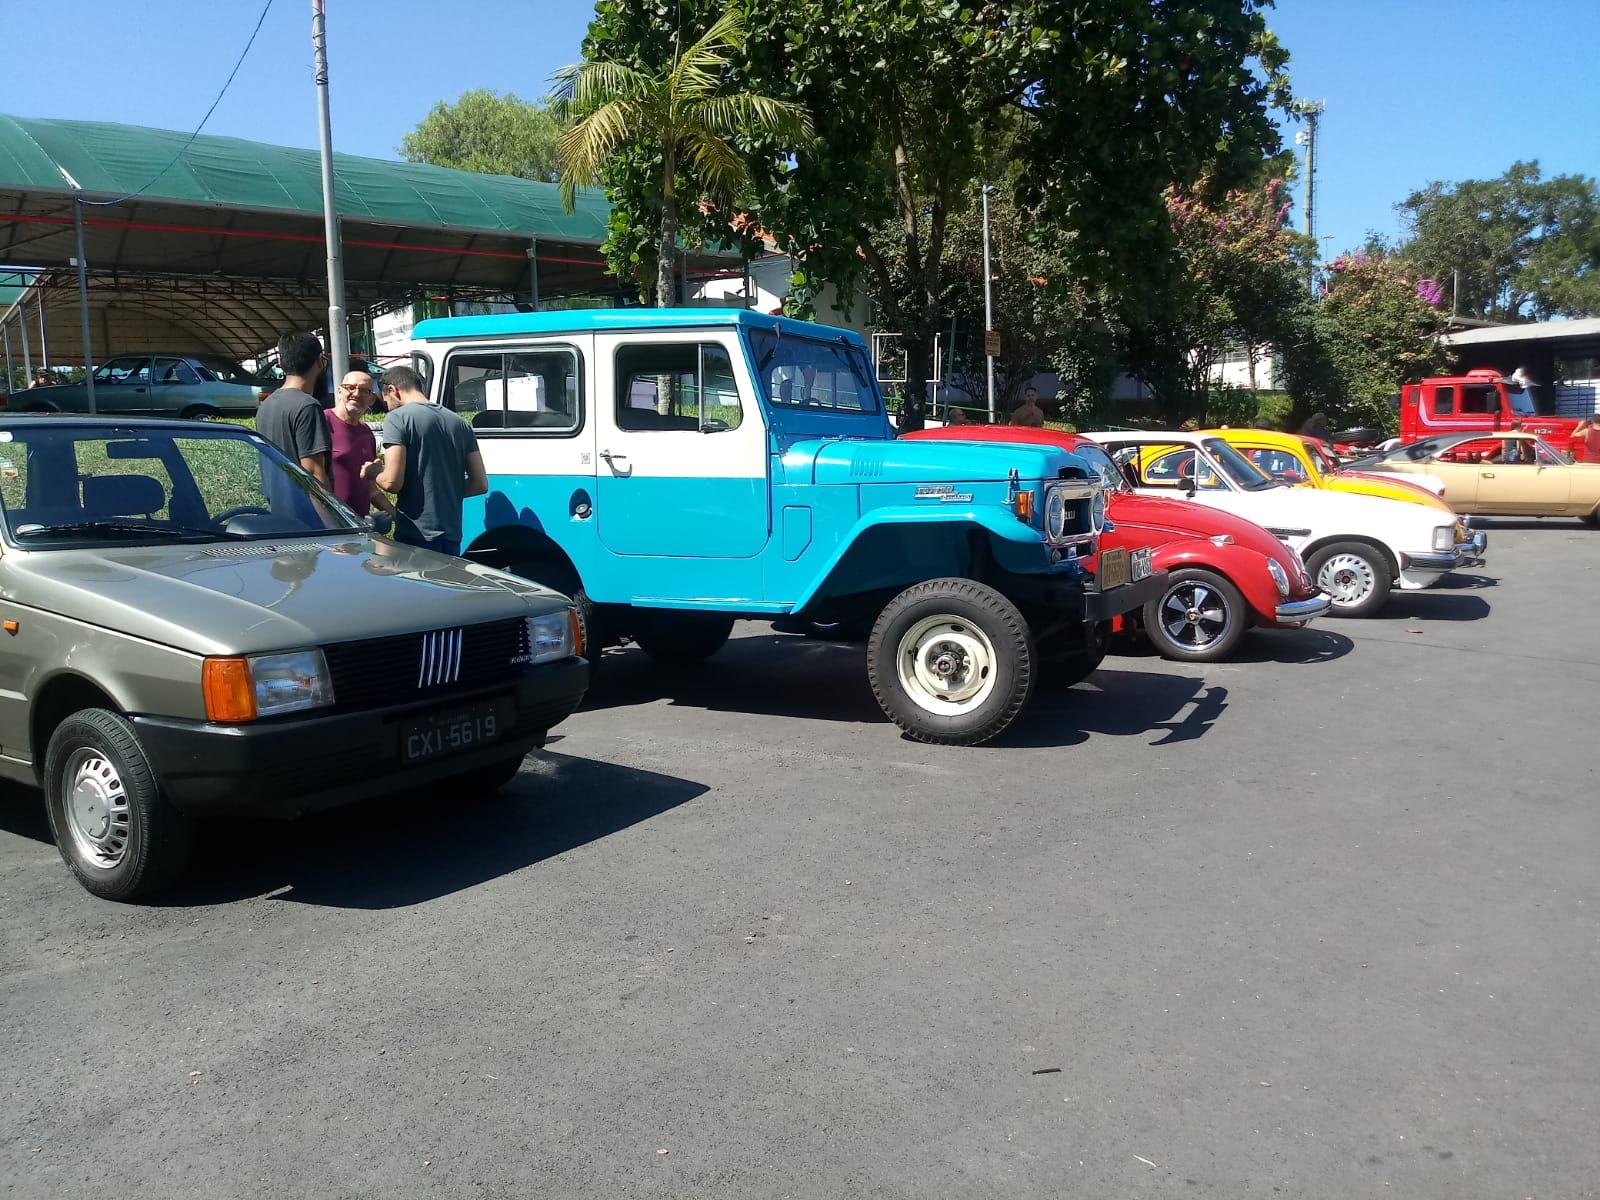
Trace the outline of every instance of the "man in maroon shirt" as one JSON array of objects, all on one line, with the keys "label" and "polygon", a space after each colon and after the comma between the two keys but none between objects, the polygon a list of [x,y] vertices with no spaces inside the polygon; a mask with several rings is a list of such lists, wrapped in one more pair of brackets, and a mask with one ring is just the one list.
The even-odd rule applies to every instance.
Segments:
[{"label": "man in maroon shirt", "polygon": [[374,484],[381,463],[374,462],[377,456],[375,434],[363,418],[376,399],[370,374],[353,370],[346,374],[336,391],[333,406],[325,411],[331,442],[331,491],[359,516],[365,516],[372,506],[392,512],[394,503]]}]

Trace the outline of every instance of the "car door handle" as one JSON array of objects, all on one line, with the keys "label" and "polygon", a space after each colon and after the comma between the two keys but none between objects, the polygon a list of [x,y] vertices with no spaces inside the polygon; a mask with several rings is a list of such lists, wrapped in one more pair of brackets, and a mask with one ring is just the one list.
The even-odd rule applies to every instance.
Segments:
[{"label": "car door handle", "polygon": [[1486,479],[1492,479],[1496,477],[1495,472],[1482,472],[1482,477]]},{"label": "car door handle", "polygon": [[616,475],[623,476],[631,475],[632,469],[626,454],[614,454],[608,450],[601,450],[600,455]]}]

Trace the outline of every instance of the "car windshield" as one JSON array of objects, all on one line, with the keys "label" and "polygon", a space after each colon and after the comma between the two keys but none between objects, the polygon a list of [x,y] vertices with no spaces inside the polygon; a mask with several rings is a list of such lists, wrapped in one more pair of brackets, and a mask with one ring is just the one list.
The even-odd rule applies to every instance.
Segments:
[{"label": "car windshield", "polygon": [[214,356],[198,356],[190,360],[200,368],[203,377],[207,374],[216,381],[220,382],[245,385],[253,385],[259,382],[258,378],[247,371],[239,364],[228,359]]},{"label": "car windshield", "polygon": [[80,548],[91,545],[135,545],[343,533],[364,528],[352,513],[254,434],[235,428],[165,430],[157,425],[80,424],[41,419],[0,428],[0,510],[8,540],[30,549]]},{"label": "car windshield", "polygon": [[1520,416],[1538,416],[1536,406],[1528,392],[1524,389],[1508,382],[1506,386],[1509,403],[1514,413]]},{"label": "car windshield", "polygon": [[1306,439],[1305,444],[1311,457],[1319,472],[1325,475],[1337,472],[1341,469],[1341,464],[1326,450],[1322,444],[1314,439]]},{"label": "car windshield", "polygon": [[752,330],[747,337],[756,368],[757,383],[769,405],[820,412],[845,412],[853,414],[875,414],[881,411],[877,388],[865,350],[844,340],[829,341],[765,330]]},{"label": "car windshield", "polygon": [[1102,486],[1109,490],[1120,491],[1129,490],[1129,486],[1123,474],[1106,451],[1097,444],[1082,440],[1071,451],[1087,462],[1090,467],[1099,477]]},{"label": "car windshield", "polygon": [[1212,458],[1220,469],[1236,486],[1248,491],[1261,490],[1278,486],[1278,482],[1255,466],[1235,449],[1221,439],[1211,438],[1202,443],[1204,449]]}]

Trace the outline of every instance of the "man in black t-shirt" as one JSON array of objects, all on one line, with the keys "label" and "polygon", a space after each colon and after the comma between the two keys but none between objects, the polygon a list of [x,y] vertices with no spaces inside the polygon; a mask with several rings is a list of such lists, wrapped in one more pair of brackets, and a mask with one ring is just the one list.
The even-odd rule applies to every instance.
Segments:
[{"label": "man in black t-shirt", "polygon": [[327,367],[327,356],[317,338],[310,333],[291,333],[283,336],[278,343],[279,364],[285,374],[284,383],[259,406],[256,422],[256,432],[293,462],[297,463],[326,487],[330,485],[329,461],[331,442],[322,407],[313,395],[318,378]]}]

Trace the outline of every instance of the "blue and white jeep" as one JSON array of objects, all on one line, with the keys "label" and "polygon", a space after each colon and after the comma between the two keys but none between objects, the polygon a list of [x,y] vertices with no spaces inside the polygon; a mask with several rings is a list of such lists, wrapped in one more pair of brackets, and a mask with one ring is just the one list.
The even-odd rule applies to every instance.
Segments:
[{"label": "blue and white jeep", "polygon": [[824,629],[867,632],[869,681],[884,711],[914,739],[967,745],[993,738],[1013,721],[1042,675],[1080,679],[1099,663],[1110,618],[1159,594],[1160,577],[1132,578],[1103,590],[1084,566],[1104,525],[1105,500],[1094,472],[1073,454],[1051,447],[896,441],[861,337],[849,331],[735,310],[634,309],[547,312],[427,320],[414,330],[413,355],[434,400],[461,413],[475,428],[490,480],[489,493],[466,506],[465,553],[564,591],[579,601],[591,653],[626,638],[659,659],[678,663],[703,659],[724,645],[735,619],[760,619]]}]

